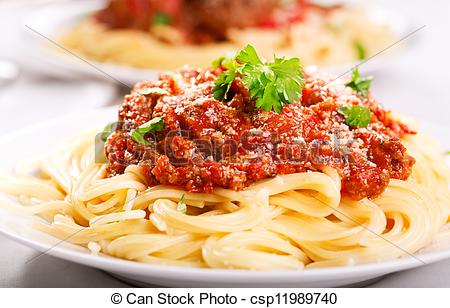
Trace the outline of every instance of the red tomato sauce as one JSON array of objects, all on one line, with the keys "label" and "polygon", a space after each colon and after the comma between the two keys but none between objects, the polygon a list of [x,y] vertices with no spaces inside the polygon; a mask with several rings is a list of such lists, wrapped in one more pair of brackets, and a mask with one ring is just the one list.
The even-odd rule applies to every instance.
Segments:
[{"label": "red tomato sauce", "polygon": [[[112,29],[133,29],[148,32],[155,24],[155,16],[162,14],[167,15],[168,26],[177,29],[183,38],[183,43],[192,44],[198,44],[225,41],[228,29],[235,28],[259,27],[264,28],[282,28],[303,20],[305,13],[312,8],[324,12],[329,11],[328,8],[320,8],[316,5],[311,4],[306,0],[296,0],[288,2],[277,0],[169,0],[162,1],[156,0],[110,0],[105,8],[99,11],[95,16],[98,22]],[[332,6],[330,10],[336,8]]]},{"label": "red tomato sauce", "polygon": [[[236,78],[230,90],[233,98],[227,102],[216,101],[213,96],[214,83],[221,69],[195,70],[186,70],[173,73],[165,73],[156,81],[149,81],[137,84],[130,94],[125,97],[118,116],[119,127],[108,139],[104,150],[109,162],[107,170],[109,176],[121,174],[128,165],[139,165],[148,180],[148,185],[164,184],[182,187],[191,192],[212,192],[215,187],[243,190],[257,181],[278,175],[314,171],[323,171],[326,166],[336,169],[342,180],[342,193],[357,200],[367,197],[376,197],[384,191],[391,178],[404,180],[408,178],[415,160],[408,154],[400,139],[405,134],[415,134],[407,126],[396,120],[369,95],[366,99],[347,86],[340,79],[331,83],[329,78],[306,74],[305,86],[300,101],[285,106],[281,113],[269,112],[256,109],[245,86]],[[337,112],[338,107],[360,105],[371,110],[371,123],[365,128],[351,127],[346,124],[344,116]],[[147,133],[148,145],[137,143],[130,136],[131,130],[156,117],[164,117],[164,131]],[[139,93],[150,88],[155,88],[164,90],[146,95]]]}]

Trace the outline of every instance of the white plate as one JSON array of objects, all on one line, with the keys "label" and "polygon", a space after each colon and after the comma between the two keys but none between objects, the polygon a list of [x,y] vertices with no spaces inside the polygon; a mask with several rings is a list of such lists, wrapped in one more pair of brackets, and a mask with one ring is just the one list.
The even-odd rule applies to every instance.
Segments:
[{"label": "white plate", "polygon": [[[103,7],[105,0],[78,0],[80,1],[61,2],[53,3],[33,9],[32,13],[24,19],[24,24],[38,32],[38,34],[27,28],[22,39],[26,50],[33,50],[34,66],[39,65],[39,70],[69,77],[73,74],[91,76],[112,81],[113,78],[130,85],[140,81],[155,78],[157,74],[156,70],[139,69],[130,67],[106,63],[102,63],[87,59],[80,59],[60,47],[49,48],[52,43],[48,39],[56,42],[57,35],[65,29],[69,29],[75,25],[84,17]],[[394,34],[395,38],[400,39],[416,28],[399,14],[376,6],[366,6],[370,18],[382,22],[387,22]],[[364,71],[372,73],[386,65],[407,50],[412,38],[402,44],[402,48],[392,48],[368,61],[364,66]],[[334,74],[340,74],[346,72],[358,63],[354,62],[335,66],[321,68]],[[343,0],[334,2],[344,3],[352,1]]]},{"label": "white plate", "polygon": [[[37,218],[32,216],[22,216],[12,213],[0,208],[0,232],[12,239],[49,255],[104,270],[121,277],[139,284],[147,284],[165,286],[190,287],[243,287],[332,287],[355,284],[395,272],[424,265],[415,258],[409,257],[385,262],[354,266],[303,270],[299,271],[255,271],[187,268],[145,264],[123,260],[104,255],[93,255],[86,249],[57,239],[32,228],[30,223]],[[80,131],[96,128],[101,130],[104,125],[116,117],[117,108],[108,108],[87,114],[77,115],[62,118],[24,129],[0,139],[0,148],[9,150],[0,152],[0,173],[11,172],[17,163],[29,160],[32,152],[34,158],[46,154],[49,150],[57,146],[63,141]],[[416,256],[426,263],[433,263],[450,257],[450,249],[444,249],[440,246],[434,245],[423,250]],[[427,130],[432,133],[438,129],[441,134],[436,136],[443,141],[450,142],[449,134],[445,129],[427,126]]]}]

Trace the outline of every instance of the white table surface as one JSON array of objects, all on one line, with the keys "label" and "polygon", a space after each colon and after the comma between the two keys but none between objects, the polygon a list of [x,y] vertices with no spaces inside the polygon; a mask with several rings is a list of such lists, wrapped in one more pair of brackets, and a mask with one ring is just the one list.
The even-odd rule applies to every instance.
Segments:
[{"label": "white table surface", "polygon": [[[414,38],[412,49],[378,72],[373,83],[373,91],[382,103],[393,109],[449,128],[450,95],[444,95],[450,88],[450,1],[445,0],[425,1],[393,1],[383,0],[374,2],[384,5],[403,14],[418,25],[427,25]],[[0,134],[4,134],[25,125],[51,118],[59,114],[75,111],[82,105],[93,108],[112,103],[117,92],[113,85],[102,83],[94,83],[84,80],[76,80],[66,81],[48,78],[35,73],[31,74],[26,67],[21,67],[22,71],[19,79],[10,85],[0,87]],[[129,286],[101,271],[44,255],[29,264],[24,263],[39,253],[0,236],[0,287],[124,287]],[[377,287],[450,287],[450,260],[390,275],[370,286]],[[20,6],[24,1],[16,1],[8,3],[4,0],[0,0],[0,24],[2,43],[0,50],[0,59],[14,59],[20,45],[15,34],[18,26],[14,8]]]}]

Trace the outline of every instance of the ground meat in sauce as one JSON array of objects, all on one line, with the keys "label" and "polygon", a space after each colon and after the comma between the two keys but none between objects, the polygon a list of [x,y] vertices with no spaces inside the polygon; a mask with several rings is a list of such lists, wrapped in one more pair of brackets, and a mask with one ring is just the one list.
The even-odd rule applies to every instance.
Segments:
[{"label": "ground meat in sauce", "polygon": [[97,21],[111,28],[124,29],[132,29],[144,31],[149,31],[152,26],[155,16],[162,13],[169,16],[170,26],[178,30],[182,36],[185,43],[201,44],[226,40],[227,29],[236,28],[259,27],[282,27],[302,19],[305,12],[311,5],[305,0],[299,0],[288,2],[280,0],[169,0],[162,1],[154,0],[111,0],[105,8],[96,14]]},{"label": "ground meat in sauce", "polygon": [[[237,78],[231,88],[232,99],[228,102],[219,102],[213,98],[212,91],[217,75],[221,73],[221,69],[197,70],[186,69],[175,73],[163,73],[158,80],[137,84],[131,93],[126,96],[119,112],[120,127],[108,140],[105,146],[105,152],[109,162],[107,170],[109,177],[123,173],[128,165],[139,165],[147,178],[149,185],[164,184],[180,186],[192,192],[211,192],[217,186],[241,191],[256,181],[277,175],[313,171],[321,171],[326,167],[336,168],[342,179],[342,193],[357,200],[367,197],[375,197],[384,191],[391,178],[404,180],[408,178],[415,160],[406,151],[399,138],[406,134],[414,133],[405,125],[396,120],[370,97],[363,98],[339,80],[327,85],[328,79],[317,75],[305,75],[306,83],[301,100],[286,106],[280,114],[255,109],[247,90]],[[372,112],[371,124],[365,128],[350,128],[341,114],[336,111],[339,107],[358,104],[370,108]],[[153,118],[163,116],[165,125],[164,131],[145,135],[150,145],[144,146],[133,141],[130,137],[129,131]],[[165,91],[142,96],[139,91],[155,87]]]}]

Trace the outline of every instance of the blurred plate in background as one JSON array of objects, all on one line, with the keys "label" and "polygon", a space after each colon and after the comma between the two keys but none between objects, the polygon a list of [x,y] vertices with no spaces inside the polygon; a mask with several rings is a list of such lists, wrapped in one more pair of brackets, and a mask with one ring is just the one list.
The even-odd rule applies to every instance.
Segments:
[{"label": "blurred plate in background", "polygon": [[[78,24],[83,18],[104,7],[106,1],[100,0],[81,0],[43,5],[36,8],[25,18],[24,23],[27,27],[23,34],[23,44],[26,50],[33,50],[33,57],[27,60],[34,66],[38,66],[40,71],[67,77],[72,77],[76,75],[107,79],[117,82],[117,80],[130,85],[143,80],[156,78],[157,70],[148,69],[139,69],[127,66],[98,62],[77,56],[76,52],[66,49],[57,43],[58,35]],[[368,6],[367,9],[370,19],[388,24],[397,41],[415,29],[413,24],[407,22],[400,14],[378,7]],[[364,71],[372,73],[386,65],[407,51],[411,44],[410,40],[401,44],[403,48],[392,48],[368,61],[364,66]],[[333,74],[342,74],[358,63],[357,62],[321,68]],[[352,5],[352,1],[340,1],[339,3]]]}]

